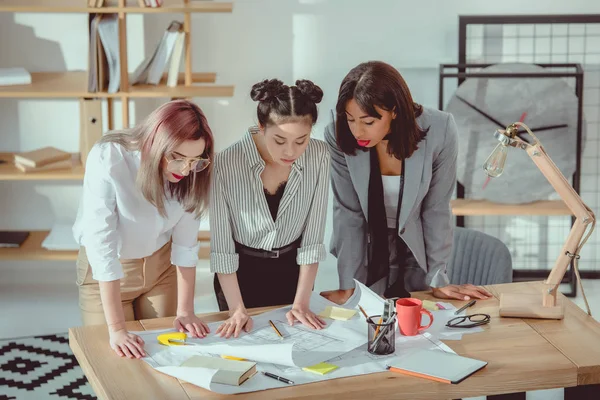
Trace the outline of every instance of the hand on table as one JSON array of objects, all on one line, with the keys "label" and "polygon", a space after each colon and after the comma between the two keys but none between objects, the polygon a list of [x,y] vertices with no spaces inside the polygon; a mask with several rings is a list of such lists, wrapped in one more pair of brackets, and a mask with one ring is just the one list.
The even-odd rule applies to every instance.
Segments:
[{"label": "hand on table", "polygon": [[142,338],[134,334],[130,333],[125,329],[120,329],[116,331],[109,331],[109,342],[112,349],[121,357],[127,357],[131,359],[136,358],[138,359],[147,356],[143,348],[144,342]]},{"label": "hand on table", "polygon": [[289,325],[292,326],[295,321],[299,321],[304,325],[312,329],[320,330],[326,325],[325,321],[312,312],[308,307],[294,305],[291,310],[286,313],[286,315]]},{"label": "hand on table", "polygon": [[340,305],[346,303],[351,296],[354,292],[354,289],[345,289],[347,290],[337,289],[339,290],[325,291],[320,293],[320,295],[330,301]]},{"label": "hand on table", "polygon": [[471,298],[480,299],[487,299],[492,297],[492,294],[490,293],[482,287],[469,284],[464,284],[462,285],[448,285],[444,287],[436,288],[432,288],[433,294],[434,297],[444,299],[470,300]]},{"label": "hand on table", "polygon": [[185,332],[192,336],[192,337],[201,338],[205,337],[210,331],[209,327],[194,314],[192,313],[190,314],[178,314],[174,321],[174,328],[180,332]]},{"label": "hand on table", "polygon": [[221,337],[230,338],[233,334],[233,337],[237,338],[243,329],[245,332],[249,332],[253,326],[253,320],[248,314],[246,309],[237,309],[231,314],[230,318],[226,320],[220,325],[215,333]]}]

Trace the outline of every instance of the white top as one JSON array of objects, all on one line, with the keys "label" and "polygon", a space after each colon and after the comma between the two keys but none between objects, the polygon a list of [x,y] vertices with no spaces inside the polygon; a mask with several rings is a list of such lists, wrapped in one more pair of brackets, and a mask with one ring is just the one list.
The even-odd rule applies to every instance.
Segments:
[{"label": "white top", "polygon": [[387,224],[388,228],[396,228],[397,210],[399,197],[399,193],[402,176],[401,175],[395,176],[390,176],[382,175],[382,179],[384,198],[384,202],[387,220]]},{"label": "white top", "polygon": [[82,196],[73,230],[74,237],[79,244],[85,247],[93,278],[99,281],[110,281],[120,279],[124,276],[123,269],[119,259],[134,259],[148,257],[172,239],[171,263],[183,267],[196,267],[199,247],[198,234],[200,221],[194,218],[194,214],[185,212],[179,202],[168,197],[165,201],[166,217],[162,217],[156,208],[145,199],[135,183],[140,163],[140,155],[139,151],[129,152],[116,143],[104,143],[95,145],[89,153],[86,164]]},{"label": "white top", "polygon": [[213,183],[211,194],[210,225],[211,229],[211,271],[221,273],[235,273],[239,265],[239,258],[235,248],[235,242],[256,249],[272,250],[283,247],[302,237],[296,260],[299,265],[307,265],[323,261],[327,256],[324,241],[324,234],[327,216],[329,185],[329,170],[330,156],[326,145],[323,141],[311,139],[304,153],[294,162],[274,221],[270,212],[260,176],[265,166],[249,131],[242,139],[220,153],[215,157]]}]

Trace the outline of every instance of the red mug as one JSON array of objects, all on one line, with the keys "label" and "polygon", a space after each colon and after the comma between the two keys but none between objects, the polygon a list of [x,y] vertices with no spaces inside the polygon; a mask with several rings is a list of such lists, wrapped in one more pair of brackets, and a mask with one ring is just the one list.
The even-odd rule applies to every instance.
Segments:
[{"label": "red mug", "polygon": [[[427,310],[423,308],[421,300],[410,298],[401,298],[396,301],[396,309],[399,327],[401,334],[405,336],[415,336],[422,330],[429,328],[433,322],[433,315]],[[421,318],[422,313],[428,315],[430,319],[429,324],[425,326],[421,326]]]}]

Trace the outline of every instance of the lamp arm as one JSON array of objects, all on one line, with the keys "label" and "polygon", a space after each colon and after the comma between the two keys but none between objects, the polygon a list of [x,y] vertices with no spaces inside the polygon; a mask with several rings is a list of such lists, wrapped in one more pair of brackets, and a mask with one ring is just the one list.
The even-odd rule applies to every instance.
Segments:
[{"label": "lamp arm", "polygon": [[[514,147],[524,149],[570,210],[575,218],[574,223],[562,249],[545,283],[549,287],[543,298],[543,305],[549,307],[556,305],[556,298],[557,290],[572,259],[577,279],[581,282],[577,266],[581,249],[593,231],[596,221],[594,213],[583,201],[548,155],[538,139],[525,124],[518,122],[513,125],[523,126],[535,140],[535,144],[530,144],[517,137],[513,137]],[[587,235],[583,239],[587,226],[592,226]],[[585,302],[590,316],[591,313],[584,294]]]}]

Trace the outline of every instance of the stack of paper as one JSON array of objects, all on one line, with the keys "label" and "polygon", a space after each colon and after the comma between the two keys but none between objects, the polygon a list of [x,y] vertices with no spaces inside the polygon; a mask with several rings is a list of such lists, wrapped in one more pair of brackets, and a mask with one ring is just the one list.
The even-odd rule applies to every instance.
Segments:
[{"label": "stack of paper", "polygon": [[[415,349],[423,349],[453,353],[450,348],[427,333],[410,337],[396,335],[396,353],[386,356],[375,356],[367,351],[367,324],[362,313],[356,313],[347,320],[327,320],[327,327],[322,330],[309,329],[297,324],[289,326],[284,315],[291,308],[285,307],[253,317],[255,327],[251,332],[242,334],[239,338],[224,339],[212,334],[202,339],[187,338],[186,343],[193,344],[188,346],[163,346],[157,342],[158,335],[172,330],[134,332],[142,337],[147,355],[143,360],[158,371],[212,391],[225,394],[242,393],[321,381],[364,374],[383,372],[388,364],[393,364]],[[197,356],[220,358],[225,355],[242,358],[256,363],[257,370],[288,379],[292,383],[288,384],[261,374],[256,374],[240,385],[223,384],[217,375],[222,368],[217,366],[217,360],[204,367],[193,361],[188,361]],[[381,311],[385,301],[359,282],[351,300],[362,307],[369,314]],[[328,306],[338,316],[337,306],[314,292],[311,296],[310,309],[317,313],[323,313]],[[284,335],[282,340],[268,324],[269,320],[277,321],[277,328]],[[213,333],[221,322],[208,324]],[[348,310],[352,308],[347,302],[343,307]],[[342,310],[343,319],[350,314]]]},{"label": "stack of paper", "polygon": [[23,68],[0,68],[0,86],[21,85],[31,84],[32,80],[31,76],[29,72]]},{"label": "stack of paper", "polygon": [[75,240],[72,233],[72,223],[64,222],[60,222],[55,224],[54,225],[49,234],[42,243],[42,247],[48,250],[61,251],[76,251],[80,247]]}]

